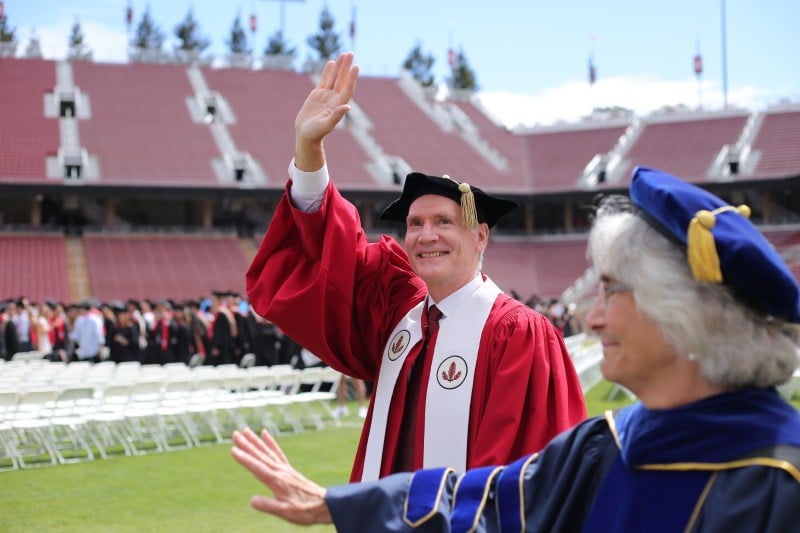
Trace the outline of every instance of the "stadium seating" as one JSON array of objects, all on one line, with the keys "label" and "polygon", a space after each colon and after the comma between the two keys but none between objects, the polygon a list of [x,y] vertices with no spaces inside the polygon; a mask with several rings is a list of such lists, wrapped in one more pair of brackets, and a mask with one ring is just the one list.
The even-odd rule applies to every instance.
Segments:
[{"label": "stadium seating", "polygon": [[519,135],[514,134],[494,121],[484,110],[476,100],[460,99],[437,102],[438,106],[450,114],[454,128],[474,149],[484,153],[484,157],[491,157],[497,167],[491,176],[477,176],[476,182],[486,187],[488,183],[498,192],[503,191],[510,193],[521,192],[529,189],[523,138]]},{"label": "stadium seating", "polygon": [[493,238],[490,242],[485,253],[483,271],[504,291],[509,292],[513,290],[520,294],[523,301],[533,295],[549,298],[557,297],[579,277],[589,265],[586,256],[586,236],[539,238],[535,239]]},{"label": "stadium seating", "polygon": [[608,153],[626,130],[627,123],[609,125],[597,124],[572,128],[559,127],[545,128],[523,135],[528,172],[528,181],[530,189],[537,193],[580,190],[585,187],[581,180],[585,169],[595,155]]},{"label": "stadium seating", "polygon": [[[293,150],[292,130],[296,111],[315,81],[316,73],[170,64],[111,64],[95,62],[0,58],[0,110],[4,119],[0,125],[0,188],[0,226],[39,232],[0,237],[5,254],[0,265],[0,298],[71,299],[192,298],[219,288],[243,292],[243,275],[253,254],[231,238],[189,236],[224,225],[254,240],[259,237],[286,182],[286,169]],[[507,290],[557,298],[585,267],[581,241],[586,225],[573,208],[598,192],[624,190],[634,165],[658,167],[745,199],[757,209],[757,223],[790,224],[785,231],[795,235],[800,218],[793,201],[794,178],[800,175],[800,107],[790,103],[760,110],[663,111],[640,117],[622,114],[606,119],[599,112],[581,121],[509,131],[485,114],[478,101],[460,93],[442,101],[403,74],[399,77],[361,76],[349,116],[326,141],[332,179],[360,209],[367,233],[385,229],[374,216],[398,190],[405,169],[449,175],[518,200],[525,207],[498,225],[486,262],[487,272]],[[73,181],[47,175],[65,140],[52,108],[54,89],[74,83],[77,113],[73,121],[79,144],[96,164],[97,175]],[[263,171],[264,182],[238,184],[220,174],[219,160],[231,157],[226,148],[248,154]],[[152,231],[158,224],[177,226],[177,237],[139,237],[92,233],[96,228]],[[64,251],[64,238],[43,233],[40,228],[52,228],[85,245],[86,272],[76,277],[71,245]],[[210,121],[198,120],[196,106],[206,93],[227,111]],[[591,172],[614,158],[614,165],[598,184]],[[394,157],[406,162],[409,168],[394,167],[398,176],[391,176]],[[798,255],[791,250],[790,265],[800,271]],[[525,235],[512,245],[501,242]],[[738,156],[742,164],[727,168]],[[758,202],[769,193],[773,201]]]},{"label": "stadium seating", "polygon": [[436,121],[403,91],[399,79],[387,78],[361,77],[359,81],[356,102],[372,124],[370,133],[386,155],[400,157],[414,170],[436,175],[447,174],[460,181],[467,181],[483,187],[489,185],[504,189],[518,189],[522,176],[514,176],[507,172],[498,171],[453,129],[449,131]]},{"label": "stadium seating", "polygon": [[236,237],[179,235],[167,236],[86,234],[84,238],[87,261],[94,297],[102,301],[131,298],[160,300],[170,298],[178,300],[194,299],[220,289],[244,292],[244,273],[250,263]]},{"label": "stadium seating", "polygon": [[798,173],[800,166],[800,109],[777,109],[764,113],[763,121],[756,135],[752,148],[754,152],[758,154],[758,161],[752,173],[757,177],[763,178],[772,177],[781,177]]},{"label": "stadium seating", "polygon": [[220,184],[213,171],[212,160],[219,152],[206,125],[193,123],[185,101],[194,95],[184,67],[144,64],[121,65],[86,62],[72,62],[74,82],[90,99],[91,118],[79,121],[79,129],[82,146],[98,158],[100,182],[114,185],[203,186],[216,186]]},{"label": "stadium seating", "polygon": [[[259,72],[227,68],[218,69],[204,68],[202,72],[210,90],[222,96],[232,109],[235,116],[235,122],[228,124],[227,128],[237,148],[250,153],[263,167],[269,186],[282,188],[287,178],[287,168],[294,150],[294,142],[292,136],[285,133],[293,131],[296,112],[313,86],[309,75],[288,71],[275,71],[267,70]],[[367,155],[349,131],[339,129],[326,139],[326,146],[331,152],[349,154],[346,158],[336,159],[331,168],[338,185],[344,188],[372,189],[379,185],[367,171]]]},{"label": "stadium seating", "polygon": [[[526,172],[522,136],[514,134],[496,123],[488,116],[484,110],[471,101],[457,100],[444,104],[457,108],[467,117],[479,136],[483,139],[508,162],[508,173],[512,176],[525,176]],[[522,183],[521,179],[518,183]]]},{"label": "stadium seating", "polygon": [[0,145],[3,154],[0,158],[0,183],[47,183],[46,172],[46,158],[56,154],[60,144],[58,120],[44,117],[44,94],[52,91],[56,83],[54,62],[35,59],[19,59],[0,57],[0,109]]},{"label": "stadium seating", "polygon": [[9,233],[0,235],[0,295],[15,298],[25,296],[32,302],[41,302],[47,299],[53,299],[57,301],[71,301],[68,277],[67,260],[64,235],[58,234]]},{"label": "stadium seating", "polygon": [[644,127],[625,156],[624,162],[618,170],[621,177],[620,184],[627,186],[631,169],[639,165],[657,168],[694,181],[706,181],[709,176],[716,177],[721,173],[714,167],[715,159],[725,145],[736,143],[747,121],[748,116],[747,112],[722,113],[720,117],[713,114],[673,117],[659,117],[644,121]]}]

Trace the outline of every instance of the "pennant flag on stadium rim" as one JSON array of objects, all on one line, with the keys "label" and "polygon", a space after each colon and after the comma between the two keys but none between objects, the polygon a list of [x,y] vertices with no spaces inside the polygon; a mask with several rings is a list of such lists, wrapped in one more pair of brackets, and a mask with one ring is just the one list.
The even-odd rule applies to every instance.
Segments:
[{"label": "pennant flag on stadium rim", "polygon": [[356,6],[354,2],[352,6],[352,11],[350,25],[350,34],[351,40],[355,40],[356,28]]}]

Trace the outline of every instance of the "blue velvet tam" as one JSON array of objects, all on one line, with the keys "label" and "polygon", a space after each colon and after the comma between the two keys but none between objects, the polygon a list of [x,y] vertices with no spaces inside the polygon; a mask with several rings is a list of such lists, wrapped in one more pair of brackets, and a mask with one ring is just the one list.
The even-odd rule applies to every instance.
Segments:
[{"label": "blue velvet tam", "polygon": [[656,169],[637,167],[634,171],[630,187],[630,197],[644,219],[660,231],[686,247],[688,262],[694,278],[701,283],[724,283],[734,288],[747,304],[763,313],[794,323],[800,323],[800,289],[793,274],[771,244],[749,219],[751,209],[744,205],[734,207],[707,191]]}]

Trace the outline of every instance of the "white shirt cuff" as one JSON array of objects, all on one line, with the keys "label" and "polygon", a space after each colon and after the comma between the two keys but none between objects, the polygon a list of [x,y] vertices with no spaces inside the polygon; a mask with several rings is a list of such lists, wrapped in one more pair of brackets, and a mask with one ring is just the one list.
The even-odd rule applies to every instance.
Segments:
[{"label": "white shirt cuff", "polygon": [[326,163],[318,170],[310,172],[299,170],[295,165],[295,160],[293,157],[289,166],[289,175],[292,180],[292,185],[290,189],[291,200],[294,206],[298,209],[305,212],[310,212],[318,210],[329,182],[329,176]]}]

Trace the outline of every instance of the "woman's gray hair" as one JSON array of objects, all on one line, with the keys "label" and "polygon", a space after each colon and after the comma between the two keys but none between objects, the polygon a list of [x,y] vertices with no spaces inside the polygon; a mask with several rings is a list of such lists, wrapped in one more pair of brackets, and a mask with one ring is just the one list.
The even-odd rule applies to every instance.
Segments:
[{"label": "woman's gray hair", "polygon": [[629,202],[624,197],[610,197],[599,203],[588,245],[588,257],[598,271],[633,287],[637,307],[657,322],[666,339],[682,356],[696,358],[704,377],[715,384],[735,388],[751,386],[758,387],[776,386],[789,380],[798,364],[798,327],[755,310],[736,297],[733,290],[724,284],[703,284],[694,280],[687,262],[685,249],[663,235],[641,217],[634,214]]}]

